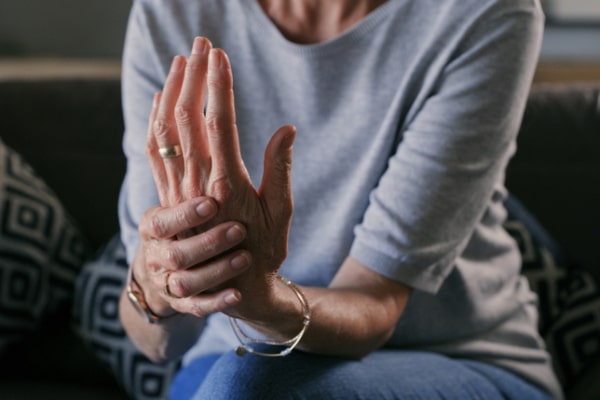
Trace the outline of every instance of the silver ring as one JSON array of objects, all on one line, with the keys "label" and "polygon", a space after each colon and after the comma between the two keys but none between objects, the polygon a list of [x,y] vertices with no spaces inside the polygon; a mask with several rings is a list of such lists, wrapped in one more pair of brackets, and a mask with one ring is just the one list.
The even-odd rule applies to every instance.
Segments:
[{"label": "silver ring", "polygon": [[177,157],[181,155],[182,153],[181,147],[179,145],[175,145],[173,146],[161,147],[157,150],[161,158],[165,159]]},{"label": "silver ring", "polygon": [[168,282],[169,282],[169,278],[171,273],[171,271],[170,271],[166,273],[166,275],[164,287],[164,293],[169,297],[176,299],[181,299],[182,297],[177,296],[173,294],[170,290]]}]

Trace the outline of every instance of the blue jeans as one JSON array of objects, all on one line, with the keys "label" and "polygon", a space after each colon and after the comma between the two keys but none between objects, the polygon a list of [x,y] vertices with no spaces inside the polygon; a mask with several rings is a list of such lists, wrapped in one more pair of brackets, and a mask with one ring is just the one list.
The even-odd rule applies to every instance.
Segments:
[{"label": "blue jeans", "polygon": [[297,351],[286,357],[278,358],[266,358],[248,354],[241,358],[232,351],[221,355],[213,355],[197,359],[181,370],[175,378],[171,390],[171,399],[218,400],[258,399],[262,400],[303,399],[338,399],[342,400],[359,399],[371,400],[386,399],[419,399],[434,400],[438,399],[527,400],[548,400],[552,398],[535,386],[504,370],[481,362],[449,358],[435,353],[391,350],[379,350],[360,360],[351,360],[307,354]]}]

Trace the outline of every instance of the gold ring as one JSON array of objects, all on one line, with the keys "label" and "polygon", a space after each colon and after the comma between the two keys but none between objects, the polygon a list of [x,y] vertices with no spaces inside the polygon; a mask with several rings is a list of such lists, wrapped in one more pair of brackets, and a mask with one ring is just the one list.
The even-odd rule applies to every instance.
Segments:
[{"label": "gold ring", "polygon": [[182,153],[181,147],[178,145],[173,145],[175,146],[160,147],[158,150],[160,157],[164,159],[177,157],[181,155]]},{"label": "gold ring", "polygon": [[169,297],[176,299],[181,299],[181,297],[175,295],[170,291],[169,284],[168,284],[171,271],[170,271],[166,273],[166,275],[164,289],[164,293]]}]

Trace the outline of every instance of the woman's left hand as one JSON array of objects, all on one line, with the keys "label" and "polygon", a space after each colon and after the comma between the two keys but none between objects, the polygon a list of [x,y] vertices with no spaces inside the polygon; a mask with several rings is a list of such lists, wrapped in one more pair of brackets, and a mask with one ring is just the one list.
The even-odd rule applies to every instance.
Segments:
[{"label": "woman's left hand", "polygon": [[[232,315],[249,319],[260,316],[253,315],[273,292],[275,275],[287,254],[288,235],[293,209],[291,186],[292,145],[295,137],[295,127],[283,126],[272,137],[265,151],[263,179],[259,188],[255,189],[241,157],[235,115],[231,66],[225,51],[214,49],[206,38],[196,38],[189,60],[182,56],[175,57],[162,93],[157,96],[150,123],[151,128],[147,151],[162,205],[171,206],[199,196],[209,196],[215,199],[219,208],[218,216],[210,225],[228,221],[239,221],[247,227],[247,238],[240,246],[251,254],[252,265],[248,271],[227,283],[238,290],[241,296],[238,305],[226,311]],[[206,263],[199,259],[198,264],[191,268],[170,272],[168,285],[174,296],[191,297],[204,291],[201,270]],[[180,146],[181,156],[161,158],[159,150]],[[199,232],[208,227],[198,227]],[[206,102],[206,114],[202,113]]]}]

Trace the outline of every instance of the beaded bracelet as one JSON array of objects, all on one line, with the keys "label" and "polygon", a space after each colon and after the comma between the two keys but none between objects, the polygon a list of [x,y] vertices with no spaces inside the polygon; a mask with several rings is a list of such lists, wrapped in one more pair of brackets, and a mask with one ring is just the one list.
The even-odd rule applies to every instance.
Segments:
[{"label": "beaded bracelet", "polygon": [[[236,349],[236,354],[241,357],[248,353],[266,357],[280,357],[287,356],[299,343],[306,331],[310,323],[311,317],[311,310],[306,298],[299,288],[290,281],[280,275],[276,276],[289,287],[295,294],[302,306],[303,310],[303,326],[299,333],[293,338],[283,341],[264,340],[253,338],[245,333],[238,323],[237,319],[233,317],[228,317],[234,333],[240,344]],[[268,353],[260,351],[253,348],[249,343],[260,344],[264,344],[274,346],[288,346],[280,352]]]}]

